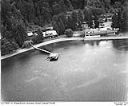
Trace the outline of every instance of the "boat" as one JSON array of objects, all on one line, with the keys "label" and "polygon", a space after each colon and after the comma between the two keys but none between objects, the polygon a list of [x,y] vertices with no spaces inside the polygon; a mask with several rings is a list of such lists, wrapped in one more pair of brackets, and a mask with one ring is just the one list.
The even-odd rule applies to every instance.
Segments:
[{"label": "boat", "polygon": [[54,61],[58,60],[59,54],[57,53],[50,53],[50,56],[49,54],[48,58],[50,61]]}]

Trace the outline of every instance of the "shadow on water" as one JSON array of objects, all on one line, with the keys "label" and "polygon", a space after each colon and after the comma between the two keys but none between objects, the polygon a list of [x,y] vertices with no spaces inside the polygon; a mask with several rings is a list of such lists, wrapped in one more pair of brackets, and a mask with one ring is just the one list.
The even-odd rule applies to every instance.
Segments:
[{"label": "shadow on water", "polygon": [[121,51],[128,51],[128,40],[113,40],[112,43],[114,48]]},{"label": "shadow on water", "polygon": [[85,45],[86,43],[92,46],[96,46],[94,45],[99,46],[100,41],[93,40],[95,41],[87,41],[86,40]]}]

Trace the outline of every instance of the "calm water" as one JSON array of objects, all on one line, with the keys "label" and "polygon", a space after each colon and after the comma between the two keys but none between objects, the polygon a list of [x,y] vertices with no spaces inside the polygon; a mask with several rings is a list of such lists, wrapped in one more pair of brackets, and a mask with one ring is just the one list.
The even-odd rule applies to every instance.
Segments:
[{"label": "calm water", "polygon": [[47,58],[47,54],[42,54],[37,51],[33,51],[2,61],[1,83],[2,89],[2,99],[8,101],[66,101],[123,101],[128,99],[128,40],[115,40],[113,41],[91,41],[84,44],[82,41],[75,41],[71,42],[59,43],[47,46],[46,48],[55,52],[60,53],[60,57],[59,57],[58,61],[53,62],[49,62],[46,58]]}]

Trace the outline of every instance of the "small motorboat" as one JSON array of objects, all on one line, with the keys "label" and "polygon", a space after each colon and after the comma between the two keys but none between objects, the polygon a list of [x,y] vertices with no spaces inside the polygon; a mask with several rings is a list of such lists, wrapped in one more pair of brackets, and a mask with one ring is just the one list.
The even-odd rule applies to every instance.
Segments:
[{"label": "small motorboat", "polygon": [[57,53],[50,53],[50,56],[49,54],[48,58],[50,61],[54,61],[58,60],[59,54]]}]

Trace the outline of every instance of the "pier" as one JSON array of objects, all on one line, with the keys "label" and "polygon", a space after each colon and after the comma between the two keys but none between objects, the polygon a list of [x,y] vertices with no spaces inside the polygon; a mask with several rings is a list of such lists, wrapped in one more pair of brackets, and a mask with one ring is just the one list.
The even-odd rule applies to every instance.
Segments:
[{"label": "pier", "polygon": [[85,33],[85,35],[93,35],[91,36],[96,35],[105,35],[110,34],[114,34],[118,31],[116,30],[107,30],[105,31],[98,31],[91,33]]},{"label": "pier", "polygon": [[112,36],[108,36],[110,37],[88,37],[86,38],[85,36],[84,40],[115,40],[128,39],[128,36],[114,36],[116,37]]},{"label": "pier", "polygon": [[58,60],[59,54],[57,53],[53,53],[47,50],[43,49],[42,49],[35,47],[31,44],[31,45],[34,49],[39,51],[45,53],[49,54],[48,58],[50,61],[54,61]]},{"label": "pier", "polygon": [[35,46],[31,45],[33,48],[39,51],[49,54],[51,54],[51,52],[47,50],[38,48],[39,47],[33,47]]}]

